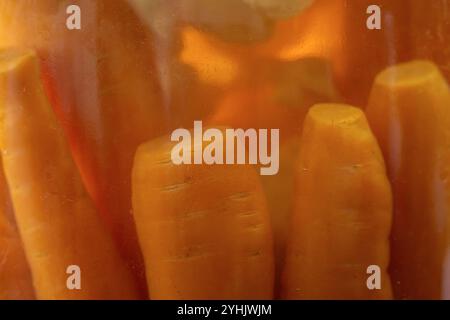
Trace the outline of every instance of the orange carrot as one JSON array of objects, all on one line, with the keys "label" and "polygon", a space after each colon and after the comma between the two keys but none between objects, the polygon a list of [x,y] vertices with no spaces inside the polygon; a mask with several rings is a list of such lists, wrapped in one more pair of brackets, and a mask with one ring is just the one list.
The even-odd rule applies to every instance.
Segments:
[{"label": "orange carrot", "polygon": [[[291,299],[391,299],[391,287],[387,270],[389,259],[389,238],[392,209],[390,186],[385,171],[384,163],[380,150],[363,113],[360,109],[345,105],[333,104],[321,104],[311,108],[305,120],[299,159],[296,169],[296,181],[297,187],[294,198],[295,203],[287,246],[288,248],[282,278],[282,298]],[[368,268],[373,265],[380,267],[381,289],[369,290],[367,285],[368,277]]]},{"label": "orange carrot", "polygon": [[410,37],[412,44],[411,50],[414,59],[428,59],[433,61],[437,64],[441,71],[448,81],[450,81],[450,25],[449,20],[450,2],[443,0],[427,1],[429,0],[416,0],[410,2],[411,11],[410,26]]},{"label": "orange carrot", "polygon": [[261,177],[268,202],[274,234],[276,270],[276,294],[278,294],[278,285],[284,257],[286,240],[292,207],[292,199],[294,184],[294,165],[299,146],[299,138],[304,118],[309,108],[315,103],[326,101],[340,101],[339,95],[334,87],[329,64],[322,59],[314,58],[310,58],[289,62],[285,62],[268,59],[260,59],[260,63],[255,64],[256,79],[253,83],[231,91],[222,101],[209,120],[209,125],[223,125],[235,128],[280,129],[280,169],[277,175]]},{"label": "orange carrot", "polygon": [[0,300],[25,300],[34,299],[34,291],[30,272],[23,248],[19,233],[14,222],[13,211],[8,189],[0,159]]},{"label": "orange carrot", "polygon": [[[65,139],[64,133],[59,125],[47,99],[41,81],[38,59],[31,50],[9,50],[0,52],[0,105],[2,117],[0,129],[0,138],[5,174],[9,187],[19,230],[22,237],[27,258],[29,262],[37,298],[44,299],[125,299],[138,297],[134,282],[119,255],[112,240],[99,219],[91,201],[85,190]],[[68,290],[67,281],[69,276],[66,272],[71,265],[79,266],[81,270],[81,290]]]},{"label": "orange carrot", "polygon": [[448,270],[450,243],[450,182],[448,178],[450,170],[450,91],[448,85],[436,66],[431,62],[417,60],[386,69],[377,76],[373,87],[367,112],[368,119],[379,141],[387,163],[389,177],[393,185],[394,203],[393,235],[391,240],[392,252],[392,262],[390,266],[396,298],[407,299],[439,299],[444,297],[444,291],[449,292],[450,288],[445,274]]},{"label": "orange carrot", "polygon": [[[367,100],[374,77],[383,69],[388,66],[407,59],[410,52],[409,47],[409,5],[417,1],[403,0],[379,0],[375,2],[370,0],[349,1],[345,0],[338,0],[342,9],[341,19],[342,23],[341,36],[337,36],[340,45],[334,53],[333,59],[338,86],[346,101],[361,107],[366,105]],[[373,4],[380,6],[381,30],[369,30],[366,23],[370,15],[365,12]]]},{"label": "orange carrot", "polygon": [[[133,157],[138,145],[161,134],[166,129],[164,109],[159,96],[158,73],[153,60],[154,44],[151,37],[125,0],[81,0],[77,2],[81,9],[81,30],[67,30],[66,25],[66,8],[74,2],[70,0],[46,0],[32,1],[28,0],[0,1],[0,47],[11,46],[36,48],[43,67],[45,84],[51,103],[69,138],[75,159],[87,188],[102,216],[107,222],[129,267],[138,278],[143,287],[141,292],[146,292],[143,264],[131,211],[131,172]],[[14,35],[10,32],[3,34],[3,30],[15,30]]]},{"label": "orange carrot", "polygon": [[[168,136],[142,145],[137,151],[133,172],[133,205],[139,238],[146,264],[146,272],[151,299],[271,299],[273,295],[273,253],[270,221],[262,189],[257,173],[252,167],[245,165],[174,165],[171,161],[171,149],[175,144],[170,141]],[[197,144],[190,151],[198,150],[203,147]]]}]

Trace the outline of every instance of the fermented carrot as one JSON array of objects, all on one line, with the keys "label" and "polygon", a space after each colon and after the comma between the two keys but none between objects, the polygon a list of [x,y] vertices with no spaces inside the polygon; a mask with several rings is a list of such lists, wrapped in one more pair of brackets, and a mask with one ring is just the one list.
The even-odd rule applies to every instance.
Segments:
[{"label": "fermented carrot", "polygon": [[[140,252],[131,209],[131,172],[133,157],[138,145],[161,134],[166,128],[166,116],[159,96],[158,73],[153,60],[154,44],[151,37],[125,0],[82,0],[77,2],[81,9],[81,30],[70,30],[66,28],[67,13],[65,8],[75,3],[70,0],[41,0],[37,1],[23,0],[10,1],[0,0],[0,47],[30,47],[37,51],[43,67],[44,80],[50,101],[69,138],[74,157],[87,188],[102,216],[108,224],[128,265],[143,286],[142,292],[146,292],[142,258]],[[4,30],[15,30],[14,35],[10,32]]]},{"label": "fermented carrot", "polygon": [[[85,190],[66,141],[64,133],[59,125],[47,99],[41,82],[39,63],[35,53],[27,50],[8,50],[0,52],[0,106],[2,116],[0,138],[5,174],[10,189],[11,197],[19,230],[22,237],[27,258],[29,262],[37,298],[42,299],[124,299],[138,297],[134,282],[119,255],[111,238],[104,228],[90,199]],[[67,283],[68,277],[67,268],[72,265],[78,265],[81,270],[81,290],[68,290]]]},{"label": "fermented carrot", "polygon": [[30,272],[23,248],[19,233],[14,222],[13,211],[8,189],[5,178],[2,164],[0,158],[0,300],[25,300],[34,299],[34,291]]},{"label": "fermented carrot", "polygon": [[[171,150],[174,145],[167,136],[142,145],[137,151],[133,172],[133,205],[139,238],[146,265],[146,272],[151,299],[271,299],[273,295],[273,253],[270,221],[262,189],[257,173],[252,167],[245,165],[174,165],[171,161]],[[190,151],[203,147],[197,144]]]},{"label": "fermented carrot", "polygon": [[210,126],[225,125],[233,128],[254,129],[280,129],[280,163],[279,172],[273,176],[261,176],[271,218],[274,238],[276,280],[275,295],[278,291],[278,281],[284,255],[287,230],[292,202],[293,176],[293,160],[298,149],[299,141],[297,132],[301,129],[302,115],[307,109],[306,105],[298,108],[278,103],[277,104],[274,89],[267,87],[236,89],[226,96],[208,122]]},{"label": "fermented carrot", "polygon": [[[296,189],[294,197],[294,207],[288,241],[286,258],[282,278],[282,298],[291,299],[391,299],[391,286],[387,270],[389,259],[389,238],[392,209],[390,186],[385,171],[384,162],[378,145],[361,110],[351,106],[335,104],[321,104],[311,108],[305,120],[301,143],[299,159],[296,168]],[[368,276],[367,271],[372,264],[380,267],[381,289],[369,290],[367,284]]]},{"label": "fermented carrot", "polygon": [[411,50],[414,59],[426,59],[431,60],[437,64],[447,81],[450,81],[450,25],[449,20],[450,2],[443,0],[430,1],[424,0],[416,0],[410,2],[411,18],[409,28],[409,33],[412,45]]},{"label": "fermented carrot", "polygon": [[222,125],[235,128],[280,129],[280,170],[275,176],[261,176],[261,178],[268,202],[272,223],[274,235],[276,270],[276,294],[278,294],[278,285],[285,252],[285,246],[292,207],[292,199],[294,184],[294,172],[295,160],[299,146],[299,139],[304,118],[309,108],[314,104],[320,102],[335,102],[341,100],[334,86],[331,69],[327,62],[322,59],[314,58],[307,58],[289,62],[270,59],[261,59],[253,66],[256,79],[247,79],[247,85],[234,89],[226,96],[216,109],[209,120],[209,125]]},{"label": "fermented carrot", "polygon": [[393,185],[394,203],[394,213],[393,232],[391,240],[392,252],[391,274],[396,297],[404,299],[438,299],[443,297],[445,287],[449,293],[448,274],[448,264],[450,244],[450,183],[448,177],[450,170],[450,94],[448,85],[436,66],[432,62],[416,60],[389,68],[380,73],[375,80],[367,110],[368,119],[378,139],[386,160],[389,177]]}]

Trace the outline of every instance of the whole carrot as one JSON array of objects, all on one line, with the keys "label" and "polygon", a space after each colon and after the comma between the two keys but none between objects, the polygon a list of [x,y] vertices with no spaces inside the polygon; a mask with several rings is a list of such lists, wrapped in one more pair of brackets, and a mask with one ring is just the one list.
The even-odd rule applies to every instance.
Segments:
[{"label": "whole carrot", "polygon": [[450,292],[448,281],[448,267],[450,244],[450,183],[448,177],[450,170],[450,91],[448,85],[437,67],[431,62],[418,60],[402,64],[386,69],[378,75],[373,86],[367,111],[368,119],[379,141],[387,163],[388,173],[393,186],[394,202],[394,212],[393,231],[391,240],[392,252],[391,274],[396,297],[403,299],[439,299],[444,297],[444,292]]},{"label": "whole carrot", "polygon": [[[294,209],[287,246],[287,251],[282,279],[282,298],[292,299],[391,299],[391,286],[387,270],[389,259],[389,236],[391,224],[391,192],[380,150],[363,113],[360,109],[345,105],[333,104],[321,104],[311,108],[305,120],[299,158],[296,168],[296,182],[297,186],[294,197]],[[369,290],[367,283],[371,266],[378,266],[381,288]]]},{"label": "whole carrot", "polygon": [[[18,225],[31,271],[37,298],[42,299],[130,299],[139,297],[135,285],[111,238],[100,220],[91,200],[85,190],[73,160],[63,131],[59,125],[47,99],[41,82],[39,63],[35,54],[29,50],[8,50],[0,52],[0,105],[2,117],[0,124],[0,145],[2,152],[4,168]],[[78,266],[82,272],[78,276],[80,287],[74,290],[69,290],[67,272],[71,270],[70,266]]]},{"label": "whole carrot", "polygon": [[[269,299],[273,297],[274,263],[270,220],[259,178],[254,168],[246,165],[176,165],[171,162],[171,149],[175,144],[170,141],[168,136],[142,145],[137,151],[133,172],[133,205],[139,238],[146,265],[146,273],[151,299]],[[198,150],[203,146],[196,143],[191,151]]]},{"label": "whole carrot", "polygon": [[25,300],[34,299],[34,291],[30,272],[23,248],[20,236],[14,222],[13,211],[8,189],[5,178],[2,164],[0,158],[0,300]]}]

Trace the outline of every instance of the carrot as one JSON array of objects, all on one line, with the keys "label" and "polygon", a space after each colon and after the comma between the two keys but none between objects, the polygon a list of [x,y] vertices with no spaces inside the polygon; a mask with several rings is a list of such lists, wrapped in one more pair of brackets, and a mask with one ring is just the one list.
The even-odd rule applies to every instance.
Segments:
[{"label": "carrot", "polygon": [[417,60],[386,69],[377,76],[371,94],[367,112],[368,119],[379,141],[387,163],[389,177],[393,185],[394,203],[394,213],[393,232],[391,241],[392,253],[391,273],[396,297],[403,299],[438,299],[443,297],[444,288],[448,287],[444,274],[448,266],[448,253],[450,249],[450,187],[448,176],[450,169],[450,133],[450,91],[442,75],[432,62]]},{"label": "carrot", "polygon": [[[0,46],[30,47],[38,51],[43,69],[45,86],[51,103],[68,136],[75,159],[87,188],[102,216],[112,231],[121,252],[129,267],[137,277],[144,297],[146,293],[144,268],[131,211],[131,171],[134,153],[140,144],[166,130],[167,115],[159,96],[158,72],[153,61],[154,42],[151,37],[125,0],[81,0],[77,2],[81,9],[81,30],[67,30],[66,25],[66,8],[74,2],[67,0],[18,0],[0,2]],[[14,35],[10,32],[3,34],[3,30],[15,30]]]},{"label": "carrot", "polygon": [[450,27],[449,18],[450,2],[443,0],[432,1],[422,0],[411,1],[410,37],[412,44],[413,59],[426,59],[434,61],[439,67],[441,71],[448,81],[450,81]]},{"label": "carrot", "polygon": [[[258,44],[254,46],[255,52],[260,55],[273,57],[288,61],[314,56],[327,59],[331,59],[335,52],[339,51],[342,42],[342,38],[335,36],[342,31],[342,13],[344,8],[342,0],[314,0],[311,5],[307,7],[298,14],[289,19],[279,21],[275,26],[274,31],[269,39],[263,43]],[[332,28],[330,28],[330,21],[332,21]],[[276,2],[280,6],[280,0]]]},{"label": "carrot", "polygon": [[256,79],[247,81],[253,81],[253,85],[248,84],[232,91],[226,96],[216,109],[209,120],[209,125],[223,125],[235,128],[280,129],[280,169],[277,175],[261,177],[268,202],[274,233],[276,272],[276,296],[278,292],[278,285],[285,253],[285,246],[292,207],[292,199],[294,184],[294,164],[299,145],[299,138],[304,117],[310,107],[315,103],[326,101],[340,101],[339,95],[334,87],[330,65],[322,59],[314,58],[308,58],[290,62],[265,59],[255,64]]},{"label": "carrot", "polygon": [[[182,49],[179,55],[179,59],[183,62],[192,66],[195,70],[199,78],[204,82],[225,88],[234,83],[240,75],[242,67],[233,57],[213,45],[208,39],[205,33],[191,26],[186,26],[180,29],[180,36],[183,44]],[[214,69],[214,73],[210,71]]]},{"label": "carrot", "polygon": [[[171,150],[174,145],[167,136],[144,144],[137,150],[133,172],[133,205],[139,238],[145,261],[149,291],[151,299],[271,299],[273,295],[273,253],[270,221],[262,189],[256,171],[246,165],[174,165],[171,161]],[[193,153],[203,146],[197,144],[192,149]]]},{"label": "carrot", "polygon": [[34,299],[34,291],[30,271],[28,266],[20,237],[14,221],[12,206],[0,158],[0,300],[27,300]]},{"label": "carrot", "polygon": [[[311,108],[305,120],[300,153],[296,169],[296,185],[294,209],[288,241],[286,258],[282,278],[282,297],[288,299],[391,299],[391,287],[387,270],[389,259],[389,237],[391,222],[391,192],[380,150],[363,113],[360,109],[345,105],[333,104],[320,104]],[[381,290],[369,290],[367,286],[367,268],[372,265],[377,265],[381,272]]]},{"label": "carrot", "polygon": [[[90,199],[85,190],[71,154],[63,132],[56,119],[45,94],[41,81],[39,64],[36,55],[30,50],[9,50],[0,52],[0,105],[2,117],[0,135],[1,146],[5,173],[10,190],[18,226],[22,237],[27,258],[29,262],[37,298],[42,299],[117,299],[138,298],[137,290],[133,281],[118,253],[111,238],[104,228]],[[66,284],[68,279],[67,268],[72,265],[78,265],[81,270],[81,290],[69,290]]]}]

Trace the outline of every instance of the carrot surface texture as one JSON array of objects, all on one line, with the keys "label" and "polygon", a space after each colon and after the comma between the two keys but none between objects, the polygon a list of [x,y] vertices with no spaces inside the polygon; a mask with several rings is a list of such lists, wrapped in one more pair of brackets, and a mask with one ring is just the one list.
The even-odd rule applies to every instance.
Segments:
[{"label": "carrot surface texture", "polygon": [[443,299],[445,291],[448,299],[450,292],[449,277],[450,239],[450,107],[450,93],[448,85],[439,70],[433,63],[422,60],[416,60],[386,69],[378,75],[373,86],[367,111],[368,119],[378,139],[386,160],[389,177],[393,186],[394,208],[393,232],[391,241],[392,251],[391,271],[396,298],[405,299]]},{"label": "carrot surface texture", "polygon": [[[333,104],[320,104],[311,108],[305,120],[298,162],[296,166],[296,189],[294,197],[294,206],[287,246],[287,251],[282,279],[282,298],[290,299],[391,299],[391,287],[387,270],[389,259],[389,236],[391,224],[391,192],[380,150],[363,113],[360,109],[345,105]],[[373,265],[380,267],[381,290],[369,290],[367,284],[368,277],[367,268]]]},{"label": "carrot surface texture", "polygon": [[[26,255],[29,262],[37,298],[42,299],[126,299],[137,298],[137,290],[132,279],[118,253],[110,236],[101,222],[85,189],[73,160],[63,131],[59,125],[44,92],[38,60],[33,51],[23,50],[7,50],[0,52],[0,111],[2,116],[0,126],[0,143],[5,172],[18,225],[24,244]],[[69,290],[67,284],[68,277],[67,270],[70,265],[79,265],[81,272],[81,290]]]},{"label": "carrot surface texture", "polygon": [[[171,150],[174,145],[168,136],[144,144],[137,150],[133,172],[133,206],[138,234],[145,261],[150,298],[155,299],[271,299],[273,295],[273,277],[274,273],[273,248],[270,220],[258,174],[253,167],[246,165],[174,165],[171,160]],[[195,144],[191,151],[202,149],[202,144]]]},{"label": "carrot surface texture", "polygon": [[27,300],[34,299],[34,291],[32,283],[30,271],[26,259],[20,236],[16,227],[13,214],[12,206],[2,164],[0,158],[0,300]]}]

